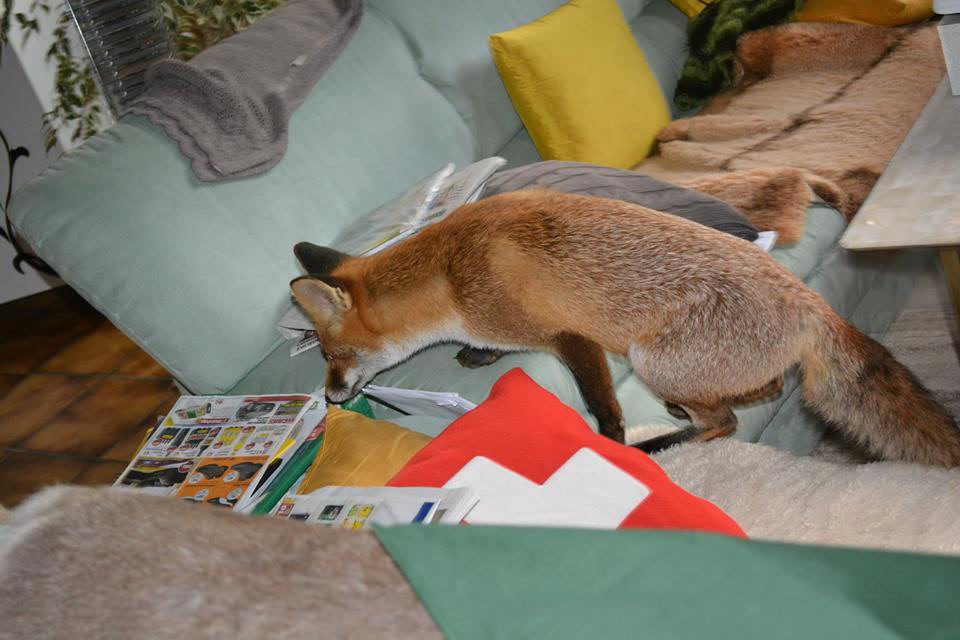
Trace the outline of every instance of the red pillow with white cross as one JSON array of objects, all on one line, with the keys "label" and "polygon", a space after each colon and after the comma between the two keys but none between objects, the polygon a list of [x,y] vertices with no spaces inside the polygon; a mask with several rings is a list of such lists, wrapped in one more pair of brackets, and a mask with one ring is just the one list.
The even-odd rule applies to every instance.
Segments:
[{"label": "red pillow with white cross", "polygon": [[649,528],[698,530],[738,536],[746,536],[736,522],[715,505],[682,489],[645,453],[594,433],[578,413],[536,383],[519,368],[507,372],[493,387],[488,400],[459,419],[413,457],[387,485],[426,487],[470,487],[477,491],[481,499],[465,520],[471,524],[487,524],[605,528]]}]

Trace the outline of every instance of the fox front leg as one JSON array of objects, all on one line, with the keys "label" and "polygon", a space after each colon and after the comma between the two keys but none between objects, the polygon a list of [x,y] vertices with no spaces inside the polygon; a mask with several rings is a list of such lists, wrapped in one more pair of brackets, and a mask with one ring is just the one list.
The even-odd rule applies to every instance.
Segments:
[{"label": "fox front leg", "polygon": [[554,350],[572,372],[589,411],[598,419],[599,433],[623,444],[625,438],[624,423],[621,408],[616,397],[611,375],[603,349],[596,343],[576,334],[564,333],[555,337],[553,342]]},{"label": "fox front leg", "polygon": [[468,346],[464,346],[457,354],[455,358],[463,367],[472,369],[486,366],[492,364],[501,358],[507,352],[494,349],[484,349]]}]

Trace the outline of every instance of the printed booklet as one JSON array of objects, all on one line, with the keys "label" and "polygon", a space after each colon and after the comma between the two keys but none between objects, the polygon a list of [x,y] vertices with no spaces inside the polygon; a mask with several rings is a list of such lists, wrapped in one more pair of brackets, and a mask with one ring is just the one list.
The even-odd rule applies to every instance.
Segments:
[{"label": "printed booklet", "polygon": [[323,526],[360,530],[371,524],[386,526],[405,524],[427,524],[431,523],[460,524],[478,501],[477,493],[469,488],[443,489],[434,488],[350,487],[331,486],[322,488],[305,495],[289,495],[282,499],[271,513],[276,517],[302,521]]},{"label": "printed booklet", "polygon": [[486,182],[506,161],[502,158],[494,156],[474,163],[454,174],[455,165],[449,164],[417,184],[402,197],[386,204],[348,226],[331,243],[332,247],[351,255],[366,256],[379,252],[437,222],[462,206],[478,199]]},{"label": "printed booklet", "polygon": [[182,396],[167,415],[147,438],[115,485],[242,511],[249,509],[264,494],[269,478],[283,475],[284,467],[307,444],[321,435],[325,426],[326,406],[324,398],[308,394],[239,396]]},{"label": "printed booklet", "polygon": [[[241,396],[182,396],[148,436],[114,486],[230,509],[241,513],[266,514],[323,525],[358,530],[372,524],[460,523],[479,500],[472,488],[324,487],[303,496],[297,491],[323,444],[326,425],[326,405],[322,395],[308,394]],[[451,399],[442,397],[445,406]]]}]

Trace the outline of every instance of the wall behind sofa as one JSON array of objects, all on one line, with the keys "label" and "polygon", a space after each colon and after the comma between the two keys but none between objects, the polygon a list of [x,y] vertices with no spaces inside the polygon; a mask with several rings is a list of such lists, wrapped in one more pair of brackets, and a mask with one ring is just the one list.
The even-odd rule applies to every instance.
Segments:
[{"label": "wall behind sofa", "polygon": [[[11,147],[25,146],[30,155],[17,161],[14,172],[13,185],[14,190],[42,171],[47,165],[62,152],[59,143],[47,153],[44,148],[41,120],[43,109],[21,64],[19,58],[12,47],[4,47],[0,64],[0,128]],[[0,304],[62,284],[59,279],[47,277],[28,266],[24,266],[25,275],[13,270],[12,263],[15,254],[10,244],[0,238]],[[6,158],[0,157],[0,206],[5,196],[9,170]],[[0,144],[0,156],[5,152]]]},{"label": "wall behind sofa", "polygon": [[[21,31],[15,20],[11,28],[10,43],[3,48],[0,64],[0,127],[12,147],[22,146],[28,149],[30,156],[17,161],[13,178],[14,191],[41,172],[64,151],[80,143],[71,141],[69,131],[59,131],[57,143],[49,152],[45,151],[41,115],[52,108],[56,70],[53,62],[46,60],[46,52],[52,41],[52,32],[56,25],[58,12],[29,11],[30,0],[14,0],[12,11],[26,13],[40,22],[40,33],[32,34],[25,42]],[[24,264],[25,275],[19,273],[12,268],[14,251],[6,241],[0,239],[0,304],[63,284],[59,279],[47,277]],[[7,162],[4,157],[0,162],[0,205],[5,195],[8,172]],[[70,24],[75,52],[83,51],[79,36]],[[102,128],[108,127],[114,121],[103,103],[103,112],[107,114],[101,121]]]}]

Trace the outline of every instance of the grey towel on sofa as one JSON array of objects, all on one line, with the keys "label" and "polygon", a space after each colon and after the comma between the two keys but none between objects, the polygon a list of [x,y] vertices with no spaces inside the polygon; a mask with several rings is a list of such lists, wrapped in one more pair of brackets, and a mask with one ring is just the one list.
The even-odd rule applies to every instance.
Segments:
[{"label": "grey towel on sofa", "polygon": [[560,161],[543,161],[495,173],[486,184],[483,197],[534,186],[544,187],[560,191],[622,200],[662,212],[679,216],[753,242],[758,236],[758,229],[733,207],[713,197],[637,172],[583,163]]},{"label": "grey towel on sofa", "polygon": [[178,142],[183,153],[191,159],[194,172],[201,181],[213,181],[261,174],[276,165],[286,152],[289,117],[344,48],[358,28],[362,13],[362,0],[291,0],[253,26],[200,53],[192,61],[166,60],[155,65],[147,71],[147,89],[131,108],[132,112],[148,116]]}]

